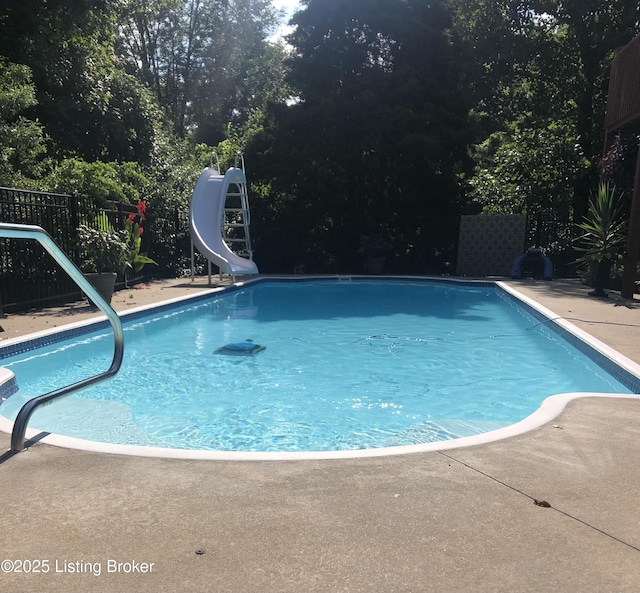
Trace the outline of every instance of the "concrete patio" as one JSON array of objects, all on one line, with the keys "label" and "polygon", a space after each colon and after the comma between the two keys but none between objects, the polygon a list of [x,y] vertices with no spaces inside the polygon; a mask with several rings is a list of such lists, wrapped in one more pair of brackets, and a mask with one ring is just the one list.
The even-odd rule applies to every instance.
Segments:
[{"label": "concrete patio", "polygon": [[[9,453],[9,435],[0,432],[0,494],[3,509],[0,515],[0,591],[125,592],[518,592],[640,592],[640,468],[640,399],[587,398],[573,401],[558,418],[532,432],[498,442],[447,451],[365,459],[281,462],[194,461],[130,457],[69,450],[36,443],[20,454]],[[620,300],[614,293],[605,301],[586,296],[589,289],[574,281],[508,281],[512,286],[628,357],[640,363],[640,302]],[[10,338],[96,314],[80,302],[72,307],[10,316],[0,322]],[[117,310],[208,289],[202,278],[193,283],[183,279],[118,294],[113,301]]]}]

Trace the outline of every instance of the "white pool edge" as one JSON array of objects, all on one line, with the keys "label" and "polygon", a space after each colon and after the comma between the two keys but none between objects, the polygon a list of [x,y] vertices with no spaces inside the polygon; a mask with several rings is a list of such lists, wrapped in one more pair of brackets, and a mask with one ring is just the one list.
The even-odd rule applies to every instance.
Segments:
[{"label": "white pool edge", "polygon": [[512,295],[547,318],[551,323],[555,323],[582,341],[596,350],[619,366],[633,375],[640,378],[640,365],[580,328],[563,317],[557,314],[528,297],[502,281],[496,281],[495,284],[508,293]]},{"label": "white pool edge", "polygon": [[[47,337],[58,333],[71,331],[100,323],[107,320],[107,317],[101,314],[97,314],[96,316],[83,320],[28,334],[24,336],[2,340],[0,343],[0,347],[4,348],[25,342]],[[217,293],[229,288],[227,285],[223,287],[213,287],[185,296],[173,298],[150,305],[145,305],[125,310],[116,314],[124,321],[130,316],[143,312],[166,306],[177,304]],[[241,286],[245,283],[239,283],[233,286]]]},{"label": "white pool edge", "polygon": [[[477,435],[430,443],[381,448],[337,451],[283,452],[246,452],[224,451],[190,450],[105,443],[80,439],[52,433],[44,433],[37,429],[27,429],[26,435],[27,439],[58,447],[96,453],[144,457],[179,459],[228,461],[275,461],[320,460],[366,458],[433,452],[482,445],[516,436],[535,430],[555,419],[572,400],[583,398],[635,399],[640,397],[634,394],[617,394],[582,392],[575,392],[551,396],[545,399],[538,410],[519,422],[501,429]],[[13,423],[0,415],[0,431],[11,434]]]},{"label": "white pool edge", "polygon": [[[338,451],[282,452],[250,452],[191,450],[106,443],[75,438],[28,428],[26,432],[27,439],[63,448],[89,452],[130,456],[177,459],[228,461],[282,461],[368,458],[440,451],[486,444],[530,432],[548,423],[557,417],[572,400],[583,398],[640,399],[638,394],[620,394],[585,392],[574,392],[554,395],[545,399],[537,410],[519,422],[500,429],[476,435],[443,441],[402,446]],[[542,305],[501,281],[482,280],[483,283],[492,283],[540,313],[596,350],[630,373],[640,378],[640,365],[615,350]],[[205,290],[194,295],[172,299],[154,305],[135,308],[120,315],[126,319],[127,315],[193,299],[204,294],[224,291],[228,286]],[[10,341],[15,343],[94,323],[101,319],[93,319],[42,332]],[[11,434],[14,423],[0,415],[0,431]],[[256,281],[252,279],[245,282],[238,282],[233,286],[242,286]]]}]

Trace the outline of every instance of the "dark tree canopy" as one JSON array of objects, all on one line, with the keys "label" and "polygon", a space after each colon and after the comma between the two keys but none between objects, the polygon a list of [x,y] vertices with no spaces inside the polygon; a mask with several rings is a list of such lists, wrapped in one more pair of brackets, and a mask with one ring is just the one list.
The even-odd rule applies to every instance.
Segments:
[{"label": "dark tree canopy", "polygon": [[154,134],[154,121],[157,117],[141,85],[120,68],[113,50],[115,27],[114,3],[109,0],[53,0],[45,2],[38,0],[6,0],[0,9],[0,54],[13,62],[26,65],[31,69],[37,100],[30,112],[32,118],[42,123],[59,156],[74,155],[88,159],[148,161]]},{"label": "dark tree canopy", "polygon": [[293,18],[296,28],[288,40],[294,47],[289,82],[298,92],[297,103],[275,110],[267,138],[256,150],[263,151],[265,171],[281,196],[283,223],[291,229],[281,241],[300,242],[290,249],[331,262],[342,258],[342,266],[357,266],[360,237],[378,235],[392,241],[410,259],[419,245],[424,248],[426,235],[435,218],[459,213],[464,204],[457,177],[468,167],[467,148],[475,131],[467,118],[471,105],[463,49],[449,32],[452,18],[443,3],[418,0],[306,0],[304,9]]}]

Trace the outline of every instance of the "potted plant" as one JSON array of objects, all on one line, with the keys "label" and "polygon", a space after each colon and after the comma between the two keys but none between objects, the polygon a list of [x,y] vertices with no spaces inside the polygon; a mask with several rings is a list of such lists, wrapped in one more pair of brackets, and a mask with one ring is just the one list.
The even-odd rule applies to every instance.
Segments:
[{"label": "potted plant", "polygon": [[128,269],[138,273],[146,264],[158,265],[154,260],[140,252],[141,246],[141,237],[144,231],[141,222],[145,220],[146,204],[145,200],[139,200],[137,206],[137,214],[129,214],[124,223],[124,230],[119,231],[114,229],[105,213],[98,214],[94,222],[94,226],[80,225],[79,230],[80,246],[82,254],[81,268],[87,278],[103,297],[109,303],[114,290],[116,278],[118,273],[124,274],[126,284]]},{"label": "potted plant", "polygon": [[380,237],[372,236],[361,236],[360,252],[364,255],[365,270],[370,274],[381,274],[384,268],[387,258],[392,254],[392,247],[387,241]]},{"label": "potted plant", "polygon": [[122,272],[127,264],[128,249],[126,240],[128,235],[123,231],[116,231],[108,225],[98,223],[99,228],[93,228],[83,224],[78,229],[81,254],[81,262],[80,267],[86,277],[106,301],[110,303],[114,289],[117,273]]},{"label": "potted plant", "polygon": [[604,297],[608,296],[604,289],[609,279],[609,274],[615,260],[626,243],[626,221],[622,212],[622,208],[614,189],[605,184],[600,184],[596,197],[589,200],[588,212],[583,222],[577,225],[583,233],[577,240],[581,243],[576,249],[584,254],[577,259],[577,263],[587,268],[589,275],[590,283],[594,288],[589,296]]}]

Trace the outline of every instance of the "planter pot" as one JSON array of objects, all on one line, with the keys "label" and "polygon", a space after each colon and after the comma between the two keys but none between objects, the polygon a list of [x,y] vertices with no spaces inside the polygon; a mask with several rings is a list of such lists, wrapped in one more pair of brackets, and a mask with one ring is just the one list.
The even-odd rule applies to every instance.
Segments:
[{"label": "planter pot", "polygon": [[613,265],[613,261],[605,259],[598,263],[594,277],[593,284],[594,290],[588,295],[600,298],[605,298],[609,296],[604,290],[608,283],[611,269]]},{"label": "planter pot", "polygon": [[110,304],[114,290],[117,273],[88,273],[83,275],[98,292],[106,302]]}]

